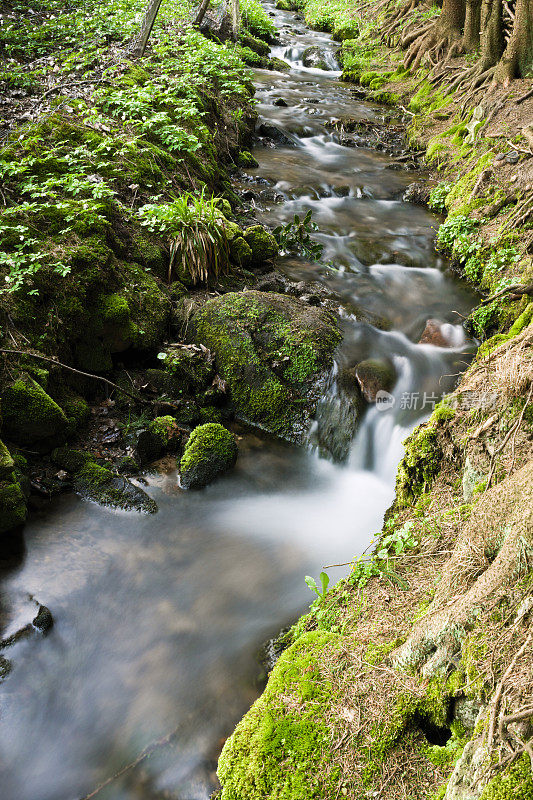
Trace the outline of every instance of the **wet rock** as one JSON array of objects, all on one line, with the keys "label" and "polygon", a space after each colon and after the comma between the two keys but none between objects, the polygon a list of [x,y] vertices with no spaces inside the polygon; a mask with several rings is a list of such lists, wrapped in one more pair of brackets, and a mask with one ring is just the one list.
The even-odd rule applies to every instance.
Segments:
[{"label": "wet rock", "polygon": [[237,161],[238,166],[245,168],[254,168],[259,166],[257,161],[252,155],[249,151],[241,151],[238,156]]},{"label": "wet rock", "polygon": [[340,340],[341,335],[334,318],[324,310],[309,306],[296,298],[271,292],[248,291],[229,293],[209,301],[195,315],[192,320],[197,340],[215,353],[218,374],[227,382],[229,401],[237,416],[288,439],[299,441],[303,438],[320,395],[320,384],[331,369],[334,349]]},{"label": "wet rock", "polygon": [[88,453],[68,447],[62,447],[52,450],[51,459],[54,464],[62,469],[72,474],[76,473],[88,463],[92,461],[93,457]]},{"label": "wet rock", "polygon": [[93,501],[101,505],[124,510],[151,513],[156,513],[158,504],[141,489],[133,484],[123,476],[117,475],[107,468],[93,462],[89,462],[75,475],[73,485],[75,490],[82,498]]},{"label": "wet rock", "polygon": [[368,403],[375,403],[378,392],[382,391],[389,392],[393,389],[397,377],[394,367],[390,362],[379,359],[366,359],[358,364],[354,371],[355,377],[358,383],[364,398]]},{"label": "wet rock", "polygon": [[221,425],[216,423],[208,423],[195,428],[186,444],[184,453],[180,462],[180,481],[182,486],[187,489],[197,489],[202,488],[235,465],[237,458],[237,446],[234,435]]},{"label": "wet rock", "polygon": [[23,524],[27,515],[26,494],[21,483],[21,477],[16,466],[15,462],[6,446],[0,440],[0,534],[6,533]]},{"label": "wet rock", "polygon": [[260,136],[266,137],[283,146],[295,146],[295,142],[291,139],[278,128],[276,126],[266,123],[261,123],[258,127],[257,131]]},{"label": "wet rock", "polygon": [[9,674],[11,672],[12,666],[11,662],[3,656],[0,656],[0,682],[4,680]]},{"label": "wet rock", "polygon": [[43,605],[39,605],[39,609],[37,614],[32,621],[32,625],[39,630],[44,633],[50,630],[53,626],[53,619],[52,615],[50,611],[47,607]]},{"label": "wet rock", "polygon": [[274,71],[283,72],[290,72],[291,68],[290,64],[276,57],[272,57],[269,61],[268,68]]},{"label": "wet rock", "polygon": [[329,62],[329,54],[323,49],[316,45],[312,45],[304,50],[302,54],[302,61],[304,66],[324,70],[331,70],[331,66]]},{"label": "wet rock", "polygon": [[183,441],[183,430],[172,416],[168,415],[166,416],[158,417],[149,423],[148,427],[139,433],[135,447],[135,454],[139,465],[143,466],[156,460],[163,453],[169,450],[181,449]]},{"label": "wet rock", "polygon": [[162,366],[169,376],[168,392],[178,394],[195,394],[205,389],[211,382],[214,376],[214,371],[211,354],[193,345],[173,345],[160,353],[158,357]]},{"label": "wet rock", "polygon": [[268,44],[260,39],[255,37],[250,34],[242,31],[239,37],[240,43],[245,47],[247,47],[259,55],[264,57],[268,56],[270,52],[270,48]]},{"label": "wet rock", "polygon": [[288,107],[288,104],[284,98],[278,97],[273,101],[273,105],[280,107]]},{"label": "wet rock", "polygon": [[414,182],[409,185],[405,191],[402,198],[404,202],[409,202],[417,205],[426,206],[429,204],[430,190],[428,186],[418,182]]},{"label": "wet rock", "polygon": [[443,323],[436,319],[429,319],[426,324],[425,328],[419,341],[419,344],[429,344],[440,347],[452,347],[453,343],[445,334],[443,330]]},{"label": "wet rock", "polygon": [[55,401],[48,395],[40,385],[27,374],[23,374],[20,378],[5,388],[2,397],[3,430],[7,440],[22,446],[28,446],[40,452],[46,452],[64,441],[69,429],[69,423],[63,411]]},{"label": "wet rock", "polygon": [[255,225],[246,229],[244,233],[244,240],[251,249],[253,262],[261,264],[277,256],[279,249],[275,238],[267,229],[260,225]]}]

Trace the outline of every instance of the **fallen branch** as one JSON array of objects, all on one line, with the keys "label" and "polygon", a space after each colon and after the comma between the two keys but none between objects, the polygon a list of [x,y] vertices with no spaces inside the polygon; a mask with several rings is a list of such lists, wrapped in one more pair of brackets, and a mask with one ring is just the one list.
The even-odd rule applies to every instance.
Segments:
[{"label": "fallen branch", "polygon": [[30,357],[50,363],[60,367],[76,374],[102,382],[132,399],[136,402],[152,405],[152,401],[140,397],[129,392],[110,380],[101,376],[79,370],[60,362],[53,358],[25,351],[10,349],[0,348],[0,353],[18,355]]},{"label": "fallen branch", "polygon": [[530,285],[524,286],[516,284],[505,288],[481,302],[479,306],[484,306],[505,295],[510,294],[512,295],[511,300],[518,299],[524,295],[527,295],[533,298],[533,282]]}]

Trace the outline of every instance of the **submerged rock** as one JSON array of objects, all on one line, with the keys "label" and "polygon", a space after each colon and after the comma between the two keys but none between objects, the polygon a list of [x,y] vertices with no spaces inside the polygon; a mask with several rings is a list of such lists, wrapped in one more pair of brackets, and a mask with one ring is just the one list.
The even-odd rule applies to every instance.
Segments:
[{"label": "submerged rock", "polygon": [[274,125],[266,123],[261,123],[257,129],[258,135],[271,139],[278,144],[285,147],[294,147],[296,142],[284,133],[284,132]]},{"label": "submerged rock", "polygon": [[393,365],[387,361],[379,359],[366,359],[358,364],[355,369],[355,376],[365,400],[370,403],[375,403],[378,392],[382,391],[389,392],[392,390],[396,381],[396,372]]},{"label": "submerged rock", "polygon": [[302,54],[302,61],[304,66],[324,70],[331,70],[332,66],[329,60],[329,53],[325,50],[316,45],[312,45],[304,50]]},{"label": "submerged rock", "polygon": [[429,319],[426,324],[425,328],[419,341],[419,344],[429,344],[440,347],[453,347],[453,342],[449,336],[447,336],[442,322],[437,319]]},{"label": "submerged rock", "polygon": [[235,465],[237,458],[237,447],[234,436],[228,430],[218,423],[207,423],[194,429],[186,445],[184,453],[180,462],[180,473],[181,485],[187,489],[199,489],[211,483],[214,479]]},{"label": "submerged rock", "polygon": [[307,305],[296,298],[269,292],[249,291],[229,293],[209,301],[193,316],[191,322],[195,332],[196,339],[215,353],[217,370],[227,384],[229,399],[237,416],[288,439],[301,441],[307,430],[321,393],[320,388],[332,367],[334,350],[341,338],[341,334],[332,315],[322,309]]}]

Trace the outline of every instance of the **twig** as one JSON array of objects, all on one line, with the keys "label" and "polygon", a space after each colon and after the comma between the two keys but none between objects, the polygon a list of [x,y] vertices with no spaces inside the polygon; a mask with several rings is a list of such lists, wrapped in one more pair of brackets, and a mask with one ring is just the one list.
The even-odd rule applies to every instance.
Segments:
[{"label": "twig", "polygon": [[517,151],[527,155],[531,157],[533,154],[529,151],[520,148],[515,144],[514,144],[508,140],[506,140],[508,145],[513,149]]},{"label": "twig", "polygon": [[91,800],[105,788],[128,771],[139,765],[141,763],[157,749],[169,743],[176,734],[176,729],[155,742],[151,743],[142,751],[136,759],[125,766],[112,776],[102,783],[94,790],[90,793],[79,799],[81,800]]},{"label": "twig", "polygon": [[76,369],[52,358],[20,350],[0,348],[0,353],[20,355],[29,357],[48,362],[79,375],[103,382],[137,402],[151,405],[152,401],[142,398],[127,391],[120,386],[106,378]]}]

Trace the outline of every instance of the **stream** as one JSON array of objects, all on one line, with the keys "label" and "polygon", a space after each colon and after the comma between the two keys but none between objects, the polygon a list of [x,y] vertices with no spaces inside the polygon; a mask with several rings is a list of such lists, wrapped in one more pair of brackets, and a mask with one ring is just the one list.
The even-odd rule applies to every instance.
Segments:
[{"label": "stream", "polygon": [[[379,151],[341,145],[337,135],[326,130],[324,122],[343,115],[363,119],[379,118],[385,111],[354,98],[353,87],[338,80],[331,36],[307,30],[300,17],[265,4],[281,34],[272,54],[292,64],[290,73],[255,70],[259,120],[284,132],[288,142],[273,147],[260,140],[252,153],[260,164],[238,180],[254,200],[258,221],[273,227],[312,210],[324,250],[320,262],[285,257],[278,267],[291,281],[317,281],[337,303],[344,335],[337,357],[338,372],[366,358],[389,358],[399,376],[388,405],[369,408],[342,464],[321,456],[318,447],[297,448],[255,432],[240,431],[237,468],[200,493],[180,490],[172,467],[149,475],[147,490],[160,506],[154,517],[110,511],[72,495],[61,496],[27,522],[23,544],[2,562],[0,608],[5,637],[27,623],[35,613],[29,595],[52,610],[55,625],[46,637],[35,634],[4,651],[13,668],[0,689],[0,797],[4,800],[80,800],[138,756],[148,744],[175,730],[173,740],[97,794],[98,800],[207,800],[216,785],[216,762],[223,740],[260,692],[260,669],[256,656],[261,644],[305,611],[312,599],[304,575],[317,575],[325,564],[348,562],[367,548],[392,500],[395,472],[402,453],[402,442],[416,423],[430,414],[433,402],[453,387],[474,350],[458,323],[474,304],[473,296],[450,273],[433,246],[437,218],[422,207],[402,202],[402,194],[420,173],[389,169],[392,158]],[[310,442],[316,441],[321,425],[334,424],[343,414],[335,384],[321,404]],[[450,348],[417,343],[429,318],[442,320]],[[310,44],[326,48],[331,71],[303,67],[301,54]],[[347,573],[347,567],[328,570],[333,583]]]}]

